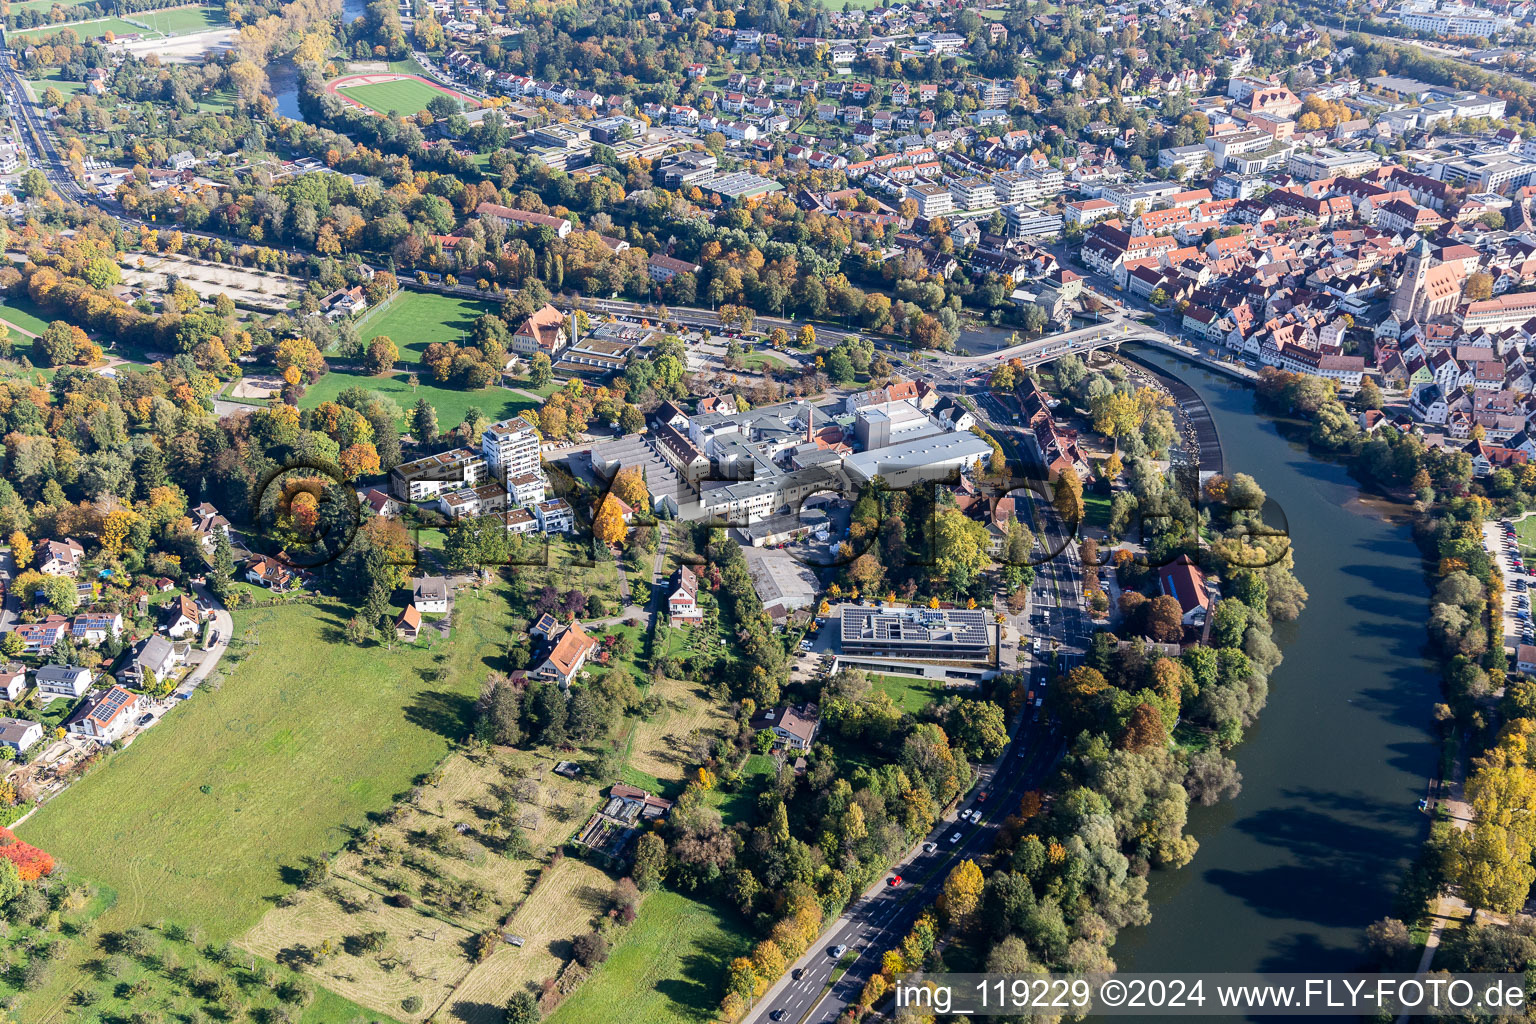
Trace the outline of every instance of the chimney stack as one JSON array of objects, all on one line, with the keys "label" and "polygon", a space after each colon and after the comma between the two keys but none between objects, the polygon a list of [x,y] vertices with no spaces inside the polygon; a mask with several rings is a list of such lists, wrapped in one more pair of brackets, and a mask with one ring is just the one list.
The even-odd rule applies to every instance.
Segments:
[{"label": "chimney stack", "polygon": [[807,443],[814,443],[815,439],[813,420],[814,422],[814,406],[808,403],[807,412]]}]

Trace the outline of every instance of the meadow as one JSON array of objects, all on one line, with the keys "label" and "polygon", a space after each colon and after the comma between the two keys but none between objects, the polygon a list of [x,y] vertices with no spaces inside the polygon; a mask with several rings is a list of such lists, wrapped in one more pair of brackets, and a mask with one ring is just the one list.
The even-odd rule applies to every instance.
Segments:
[{"label": "meadow", "polygon": [[337,604],[292,605],[235,612],[236,637],[255,641],[243,663],[216,692],[199,692],[166,720],[41,809],[18,832],[85,876],[115,889],[119,903],[105,916],[118,926],[166,918],[200,922],[212,941],[229,940],[254,925],[274,899],[291,889],[301,858],[335,851],[372,814],[390,806],[416,776],[435,765],[468,729],[473,699],[487,671],[501,666],[508,615],[504,596],[464,594],[458,598],[458,623],[452,643],[433,650],[349,645],[341,637],[348,610]]},{"label": "meadow", "polygon": [[629,927],[604,966],[545,1019],[550,1024],[586,1024],[597,1021],[633,1021],[648,1024],[705,1024],[716,1019],[727,963],[750,950],[750,938],[721,910],[663,889],[646,895],[635,923]]},{"label": "meadow", "polygon": [[436,409],[440,430],[447,431],[458,425],[471,407],[477,408],[493,421],[506,419],[534,406],[533,400],[496,385],[475,391],[438,387],[422,380],[412,389],[407,372],[391,376],[372,376],[364,373],[332,370],[308,388],[298,404],[301,409],[313,408],[326,401],[332,401],[346,388],[356,386],[388,396],[401,409],[401,428],[410,431],[409,416],[418,399],[424,398]]},{"label": "meadow", "polygon": [[[43,334],[51,320],[48,313],[35,303],[27,295],[9,295],[0,300],[0,319],[16,327],[33,334]],[[12,341],[18,344],[24,344],[26,339],[13,336]]]}]

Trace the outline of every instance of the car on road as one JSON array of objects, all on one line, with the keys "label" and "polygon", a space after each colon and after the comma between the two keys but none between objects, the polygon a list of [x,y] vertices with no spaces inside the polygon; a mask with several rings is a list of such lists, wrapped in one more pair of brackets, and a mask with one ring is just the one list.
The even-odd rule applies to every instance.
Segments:
[{"label": "car on road", "polygon": [[900,874],[890,876],[887,880],[887,885],[893,888],[898,887],[902,884],[903,879]]},{"label": "car on road", "polygon": [[770,1012],[770,1020],[777,1022],[784,1020],[788,1013],[783,1009],[778,1009]]},{"label": "car on road", "polygon": [[949,841],[952,845],[958,843],[962,837],[962,832],[957,831],[951,835]]},{"label": "car on road", "polygon": [[796,968],[791,972],[792,980],[800,980],[804,974],[804,968]]},{"label": "car on road", "polygon": [[838,944],[831,947],[827,952],[831,957],[838,958],[842,957],[847,950],[847,946],[842,944]]},{"label": "car on road", "polygon": [[923,844],[922,849],[924,853],[931,854],[937,851],[938,847],[937,843],[929,841]]}]

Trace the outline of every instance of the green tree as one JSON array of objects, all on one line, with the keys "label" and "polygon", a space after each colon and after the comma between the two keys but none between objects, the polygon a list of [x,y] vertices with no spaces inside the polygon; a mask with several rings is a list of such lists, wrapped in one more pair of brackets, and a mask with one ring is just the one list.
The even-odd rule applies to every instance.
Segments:
[{"label": "green tree", "polygon": [[636,844],[635,858],[631,870],[631,875],[637,887],[643,892],[657,888],[661,883],[665,870],[667,853],[665,844],[661,837],[648,831],[640,837]]},{"label": "green tree", "polygon": [[542,351],[534,354],[530,366],[530,384],[536,388],[542,388],[548,385],[552,380],[552,368],[549,356]]},{"label": "green tree", "polygon": [[439,431],[437,415],[434,407],[424,398],[419,398],[413,410],[412,421],[412,432],[417,444],[429,444],[437,438]]},{"label": "green tree", "polygon": [[506,1024],[536,1024],[541,1018],[537,1002],[532,994],[524,990],[515,994],[507,1003],[505,1009],[505,1018]]},{"label": "green tree", "polygon": [[85,336],[80,329],[63,320],[55,320],[49,324],[41,334],[33,339],[32,349],[34,361],[46,366],[65,366],[75,361],[79,353],[79,343]]}]

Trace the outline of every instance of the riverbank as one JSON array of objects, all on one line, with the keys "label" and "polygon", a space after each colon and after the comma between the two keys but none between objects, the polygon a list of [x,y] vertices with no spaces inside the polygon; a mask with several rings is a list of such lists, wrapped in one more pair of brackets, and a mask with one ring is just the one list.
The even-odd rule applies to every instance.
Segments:
[{"label": "riverbank", "polygon": [[1366,926],[1392,912],[1400,881],[1417,853],[1428,821],[1416,808],[1425,776],[1437,771],[1438,750],[1429,726],[1440,688],[1421,645],[1428,608],[1421,556],[1402,518],[1364,512],[1368,502],[1344,465],[1311,454],[1302,435],[1256,410],[1253,390],[1156,349],[1138,354],[1196,391],[1221,437],[1231,471],[1252,474],[1280,508],[1293,543],[1297,574],[1311,594],[1306,615],[1275,630],[1286,659],[1273,673],[1269,706],[1234,754],[1245,780],[1239,798],[1211,809],[1191,808],[1189,829],[1202,843],[1194,872],[1158,872],[1149,879],[1153,923],[1123,933],[1113,953],[1121,971],[1294,971],[1347,969],[1359,961],[1358,947]]}]

